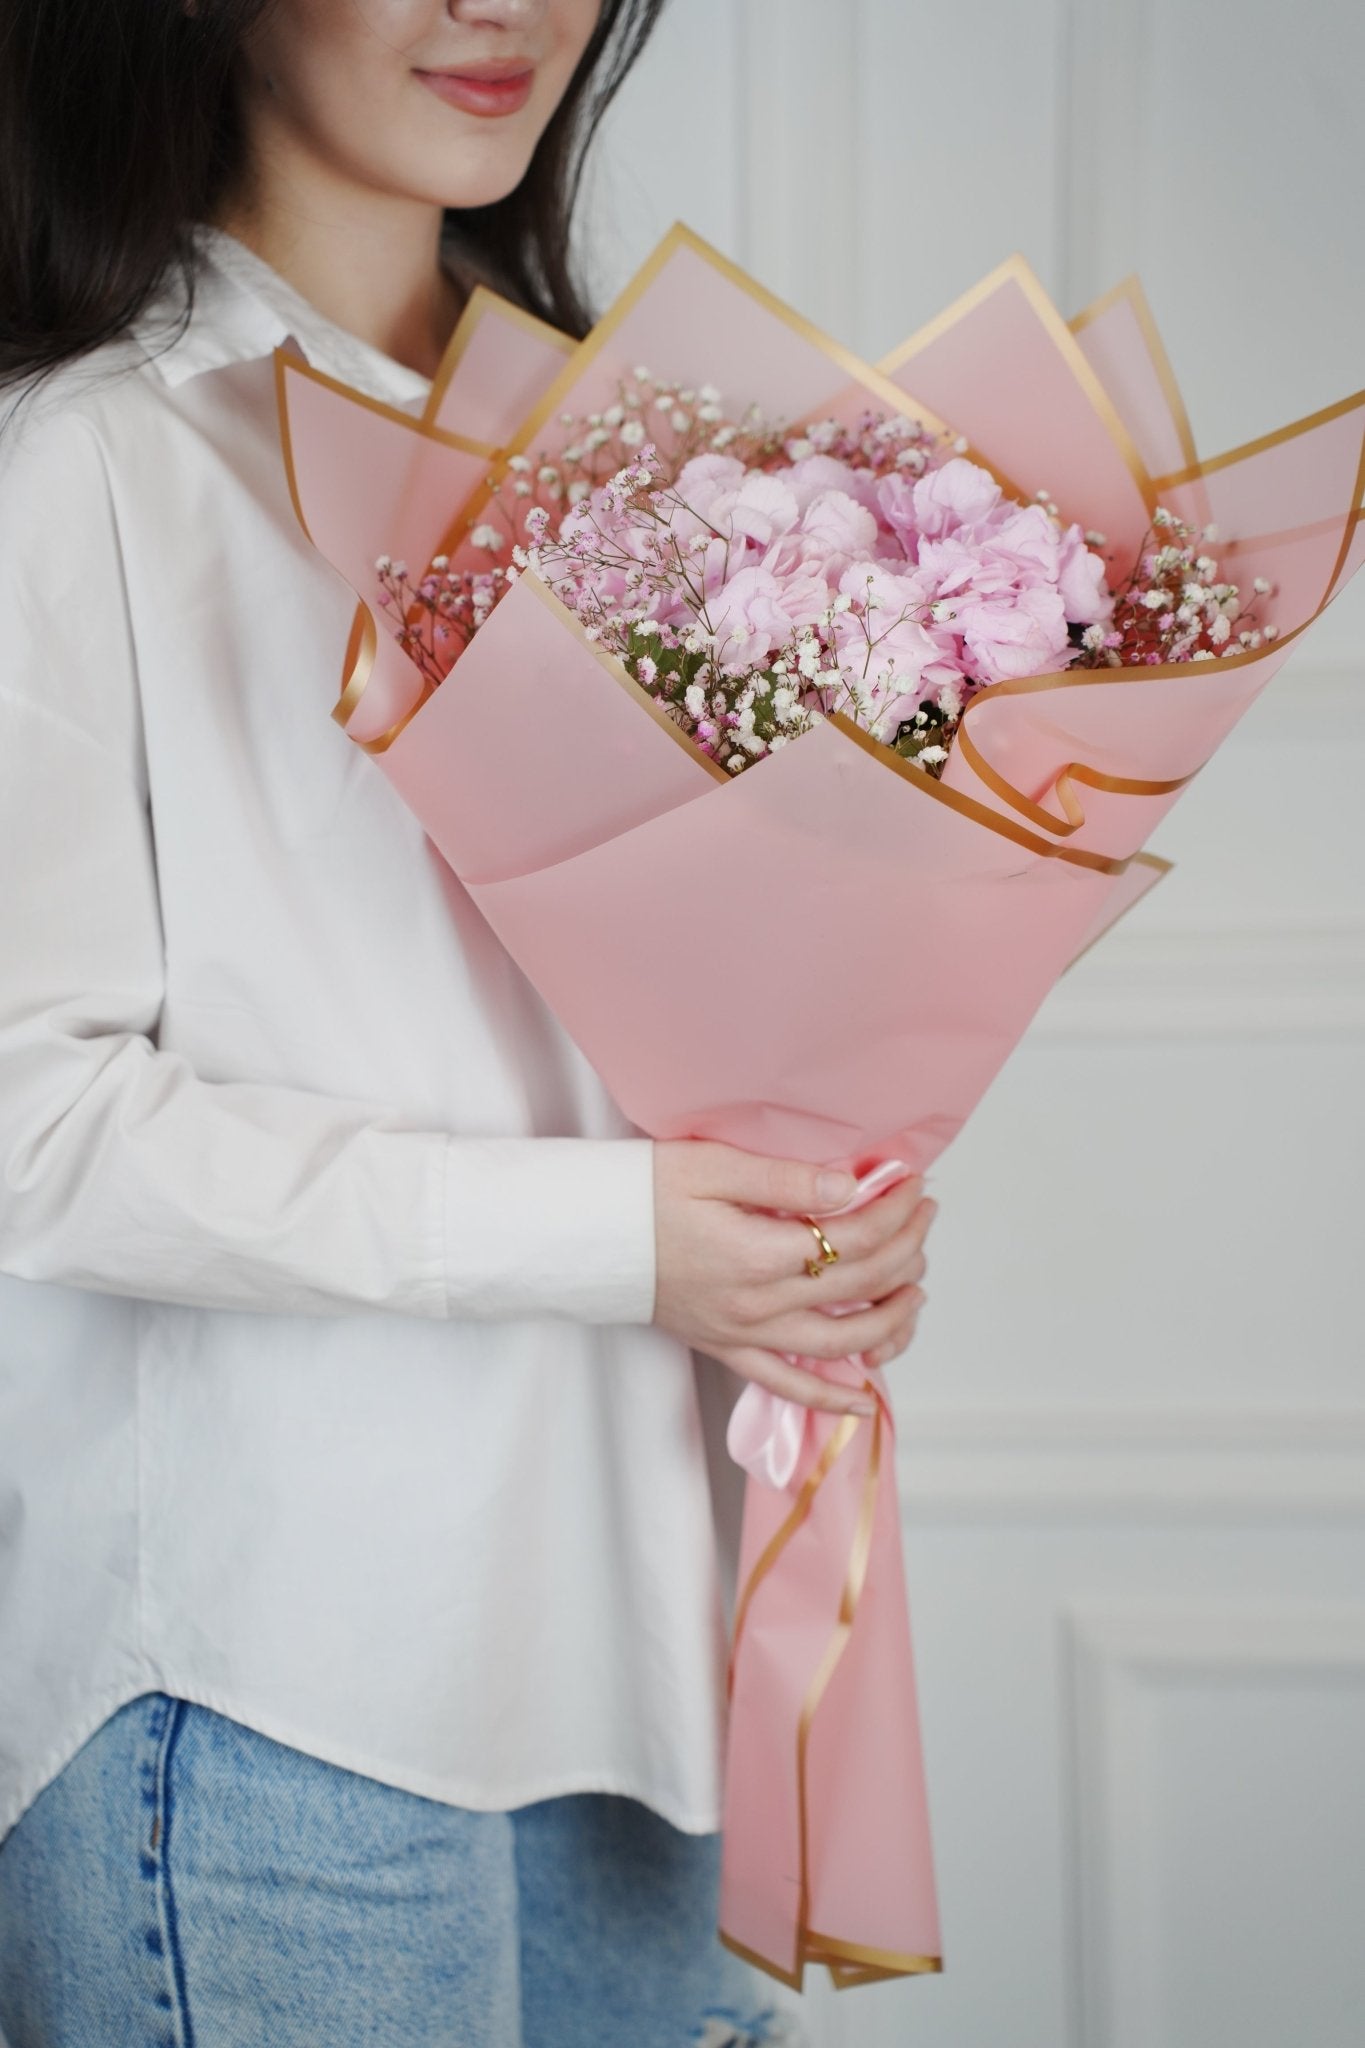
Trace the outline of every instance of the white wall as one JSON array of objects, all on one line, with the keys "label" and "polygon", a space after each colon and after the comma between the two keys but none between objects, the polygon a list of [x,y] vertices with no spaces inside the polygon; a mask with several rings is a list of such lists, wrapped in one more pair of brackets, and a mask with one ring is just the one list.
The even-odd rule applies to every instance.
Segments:
[{"label": "white wall", "polygon": [[[824,2043],[950,2048],[1356,2048],[1365,2034],[1365,898],[1365,576],[1331,610],[1157,836],[1176,873],[1064,982],[940,1171],[928,1310],[913,1351],[896,1368],[907,1547],[945,1928],[944,1978],[806,2000]],[[1365,176],[1357,112],[1365,61],[1365,9],[1345,0],[953,0],[677,0],[612,121],[592,193],[598,276],[613,288],[679,216],[840,337],[878,356],[1017,247],[1069,315],[1134,268],[1145,284],[1206,455],[1319,408],[1365,383]]]}]

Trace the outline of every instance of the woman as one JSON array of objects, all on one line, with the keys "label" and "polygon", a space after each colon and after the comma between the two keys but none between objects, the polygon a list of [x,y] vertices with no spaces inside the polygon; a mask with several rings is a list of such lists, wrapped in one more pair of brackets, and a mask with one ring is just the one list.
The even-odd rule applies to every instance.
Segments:
[{"label": "woman", "polygon": [[[807,1215],[840,1207],[848,1179],[712,1144],[651,1143],[627,1125],[386,786],[326,716],[350,601],[295,527],[278,449],[271,353],[281,342],[383,402],[417,411],[472,281],[481,277],[567,328],[585,326],[565,255],[580,147],[658,11],[648,0],[12,0],[0,41],[0,371],[13,402],[0,444],[0,869],[0,1859],[0,2022],[12,2048],[131,2043],[646,2048],[775,2037],[765,1986],[715,1940],[728,1558],[711,1360],[824,1409],[858,1403],[782,1354],[895,1356],[913,1335],[931,1206],[913,1182],[837,1225],[839,1295],[811,1287]],[[836,1322],[820,1313],[834,1299],[874,1304]]]}]

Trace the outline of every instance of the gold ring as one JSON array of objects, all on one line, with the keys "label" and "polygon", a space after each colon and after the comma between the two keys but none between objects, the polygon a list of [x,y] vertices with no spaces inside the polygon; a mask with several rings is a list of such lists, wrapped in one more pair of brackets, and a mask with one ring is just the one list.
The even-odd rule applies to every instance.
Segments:
[{"label": "gold ring", "polygon": [[829,1241],[817,1223],[809,1217],[802,1218],[814,1235],[820,1248],[820,1257],[807,1259],[805,1270],[812,1279],[818,1277],[822,1266],[834,1263],[838,1260],[839,1254]]}]

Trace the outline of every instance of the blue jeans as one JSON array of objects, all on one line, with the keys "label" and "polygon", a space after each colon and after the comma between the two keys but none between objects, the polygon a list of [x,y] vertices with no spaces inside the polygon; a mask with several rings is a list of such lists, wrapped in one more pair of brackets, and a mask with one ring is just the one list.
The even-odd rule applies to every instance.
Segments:
[{"label": "blue jeans", "polygon": [[283,1746],[197,1705],[150,1693],[115,1713],[36,1800],[0,1845],[0,2037],[11,2048],[610,2048],[719,2048],[794,2038],[767,1998],[767,1984],[715,1939],[720,1837],[685,1835],[635,1800],[596,1792],[553,1798],[506,1812],[470,1811],[403,1792]]}]

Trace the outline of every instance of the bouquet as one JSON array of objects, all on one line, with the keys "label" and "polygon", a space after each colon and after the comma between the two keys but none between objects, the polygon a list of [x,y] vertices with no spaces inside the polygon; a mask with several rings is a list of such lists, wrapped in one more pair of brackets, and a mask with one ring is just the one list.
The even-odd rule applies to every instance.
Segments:
[{"label": "bouquet", "polygon": [[[559,419],[575,435],[556,459],[513,454],[469,543],[490,559],[467,568],[438,553],[414,584],[405,561],[377,557],[377,602],[424,679],[435,686],[522,571],[530,568],[711,759],[733,774],[785,745],[834,708],[931,774],[940,775],[967,705],[991,683],[1063,667],[1156,665],[1257,648],[1277,638],[1275,623],[1256,624],[1256,605],[1273,587],[1258,575],[1250,604],[1200,547],[1217,529],[1198,534],[1160,505],[1117,594],[1108,584],[1103,534],[1060,523],[1045,488],[1028,505],[1011,499],[989,471],[903,415],[866,411],[850,429],[829,418],[786,436],[751,409],[744,424],[726,419],[715,387],[677,390],[638,365],[607,412]],[[661,412],[670,449],[645,440],[649,415]]]},{"label": "bouquet", "polygon": [[[1138,289],[1130,282],[1067,326],[1019,258],[1008,261],[876,370],[797,318],[685,230],[675,229],[582,345],[481,291],[455,333],[421,421],[350,391],[281,350],[277,362],[286,463],[300,521],[359,598],[335,717],[374,758],[638,1127],[852,1167],[861,1198],[933,1161],[960,1128],[1058,976],[1160,878],[1167,865],[1141,850],[1154,826],[1364,556],[1365,394],[1203,465]],[[789,1984],[822,1961],[840,1986],[939,1968],[941,1951],[896,1502],[892,1413],[880,1373],[854,1358],[816,1369],[875,1394],[871,1418],[810,1412],[746,1387],[728,1438],[749,1477],[731,1658],[721,1936]]]}]

